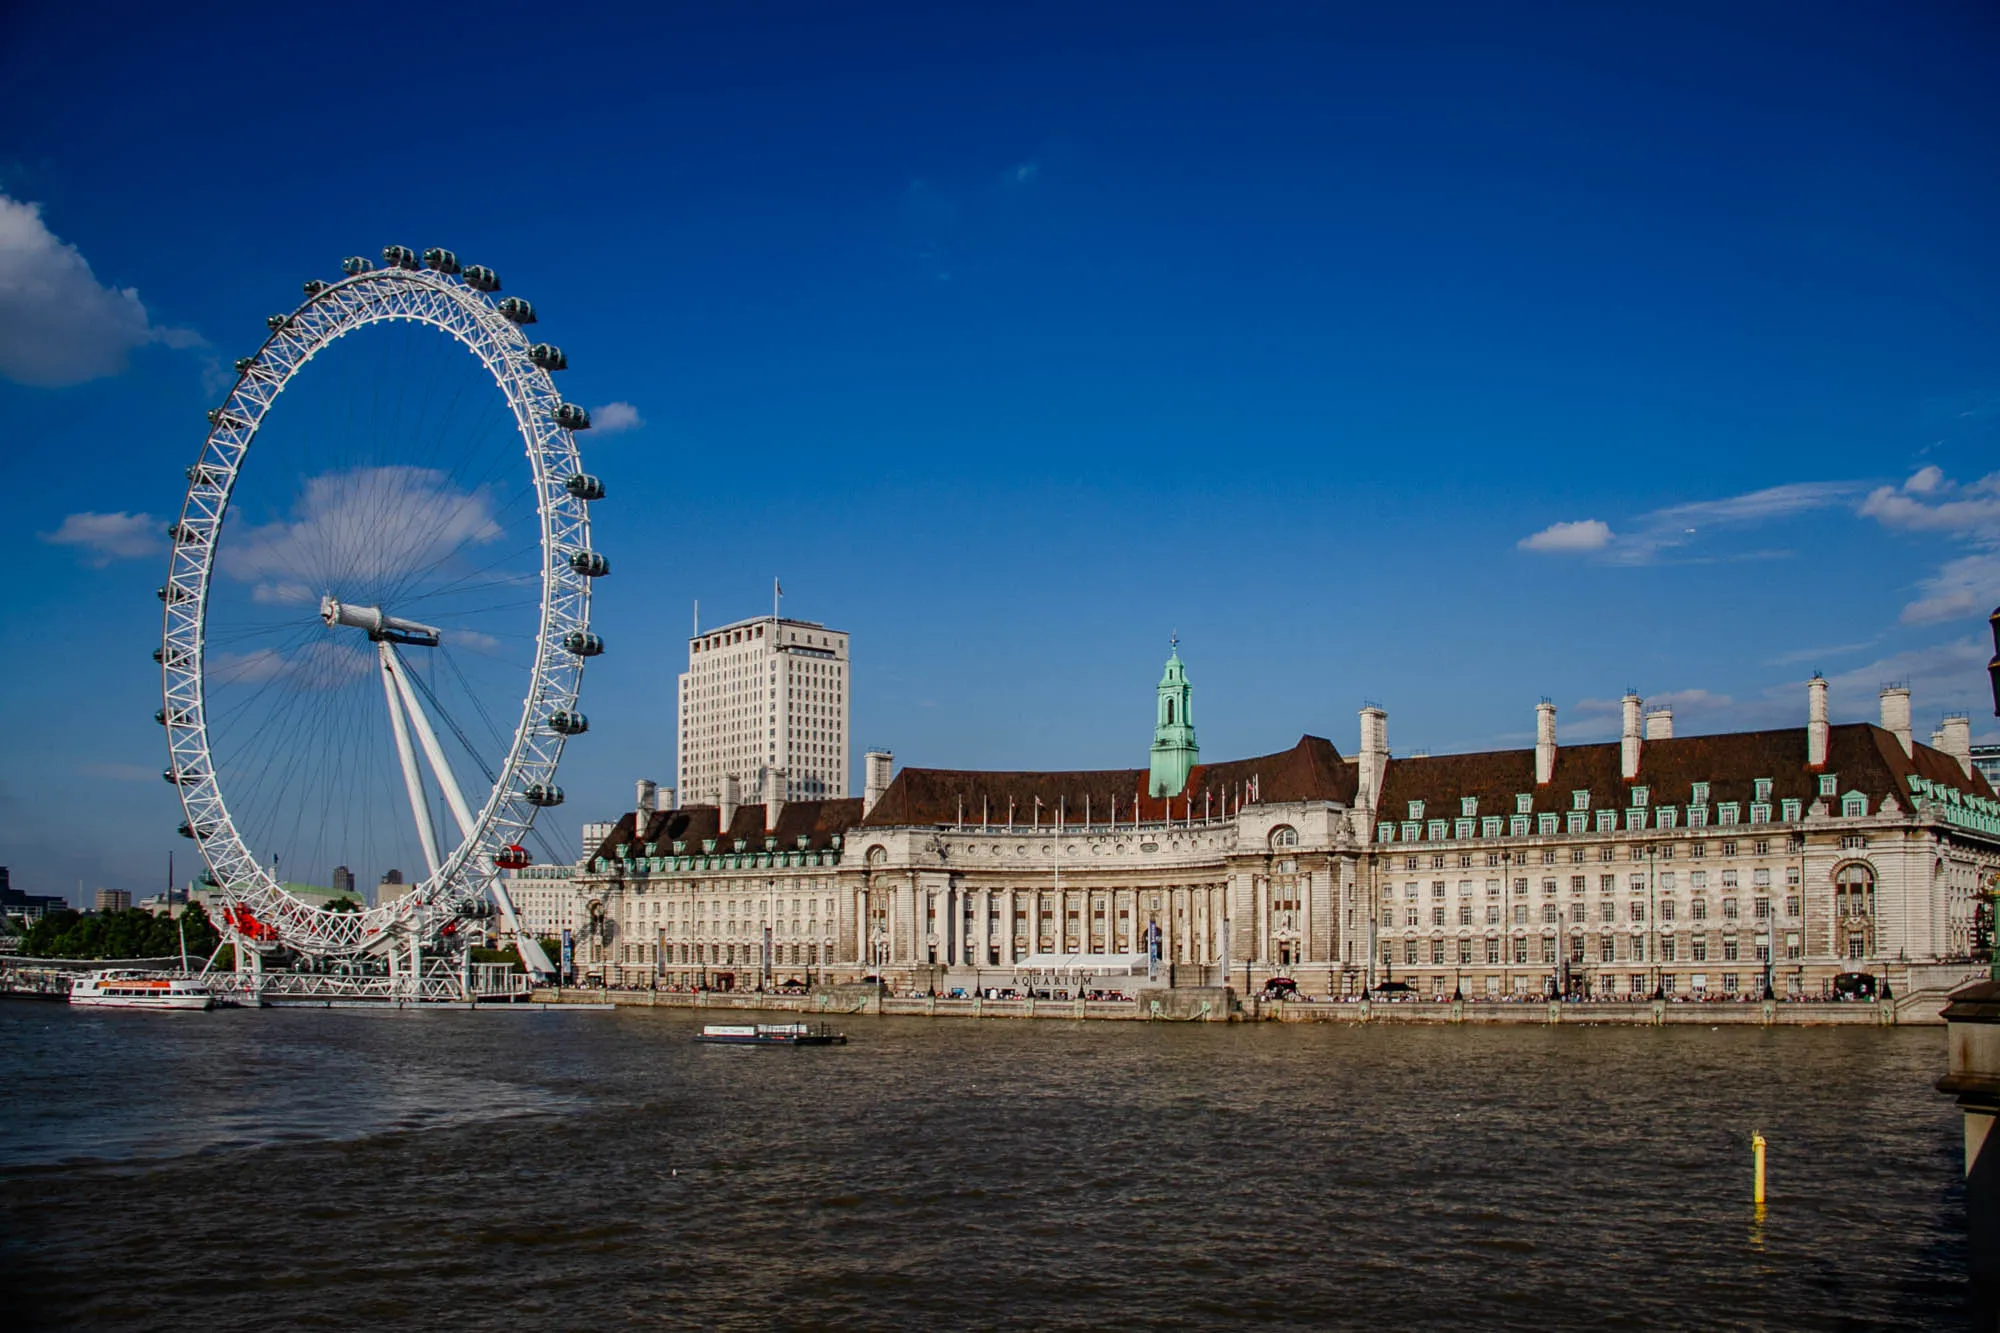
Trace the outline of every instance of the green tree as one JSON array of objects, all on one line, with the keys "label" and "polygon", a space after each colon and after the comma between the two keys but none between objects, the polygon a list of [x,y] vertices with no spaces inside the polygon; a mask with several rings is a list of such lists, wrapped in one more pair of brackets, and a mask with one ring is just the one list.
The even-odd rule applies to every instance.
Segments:
[{"label": "green tree", "polygon": [[179,919],[135,909],[118,912],[86,914],[72,910],[53,911],[31,926],[23,937],[22,952],[35,957],[106,960],[175,957],[181,952],[184,931],[189,960],[205,959],[218,943],[218,935],[200,904],[190,904]]}]

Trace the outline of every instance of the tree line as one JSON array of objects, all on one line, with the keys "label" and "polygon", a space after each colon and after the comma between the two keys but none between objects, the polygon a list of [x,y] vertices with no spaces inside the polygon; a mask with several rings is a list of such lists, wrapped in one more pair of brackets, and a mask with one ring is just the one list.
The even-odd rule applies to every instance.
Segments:
[{"label": "tree line", "polygon": [[134,908],[115,912],[85,913],[69,909],[51,911],[28,927],[22,937],[22,952],[28,956],[47,958],[100,959],[165,958],[180,954],[184,927],[187,953],[191,961],[205,960],[219,942],[215,928],[200,903],[190,903],[179,920]]}]

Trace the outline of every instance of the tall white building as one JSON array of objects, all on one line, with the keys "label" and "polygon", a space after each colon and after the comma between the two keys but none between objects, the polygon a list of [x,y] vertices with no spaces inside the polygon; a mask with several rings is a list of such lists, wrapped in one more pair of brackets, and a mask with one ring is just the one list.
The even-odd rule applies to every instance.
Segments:
[{"label": "tall white building", "polygon": [[739,791],[766,792],[768,781],[779,780],[786,800],[842,799],[848,794],[850,673],[848,634],[815,623],[773,616],[741,621],[691,637],[688,670],[680,676],[677,783],[684,802],[722,804],[729,780],[731,803]]}]

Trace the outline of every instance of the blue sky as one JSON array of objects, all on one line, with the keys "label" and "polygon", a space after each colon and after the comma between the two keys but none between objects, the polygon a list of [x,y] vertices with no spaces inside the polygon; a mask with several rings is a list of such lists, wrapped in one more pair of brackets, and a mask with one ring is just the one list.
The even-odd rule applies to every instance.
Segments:
[{"label": "blue sky", "polygon": [[1984,4],[1584,6],[1107,6],[733,5],[372,11],[265,5],[183,11],[26,3],[0,12],[0,410],[18,483],[0,494],[0,539],[10,560],[0,858],[30,890],[159,883],[177,816],[154,723],[161,541],[224,366],[345,254],[442,244],[499,270],[571,356],[564,392],[637,421],[582,441],[610,488],[597,537],[614,562],[596,613],[611,647],[585,685],[594,729],[565,759],[570,822],[624,805],[634,776],[672,776],[672,697],[694,598],[709,622],[758,613],[782,574],[789,611],[854,633],[856,741],[932,767],[1141,764],[1168,633],[1181,634],[1206,755],[1257,754],[1313,731],[1352,751],[1357,706],[1382,702],[1399,752],[1520,744],[1546,694],[1570,740],[1605,736],[1625,687],[1675,704],[1683,731],[1802,722],[1809,670],[1832,677],[1837,716],[1871,717],[1880,682],[1911,681],[1920,731],[1959,708],[1989,737],[1984,615],[2000,598],[2000,176],[1993,171],[2000,22]]}]

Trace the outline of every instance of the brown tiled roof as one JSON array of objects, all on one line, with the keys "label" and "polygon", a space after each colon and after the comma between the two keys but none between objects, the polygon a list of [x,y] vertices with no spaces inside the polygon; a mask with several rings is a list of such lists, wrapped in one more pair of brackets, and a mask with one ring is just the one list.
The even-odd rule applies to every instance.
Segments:
[{"label": "brown tiled roof", "polygon": [[720,807],[699,805],[650,814],[644,836],[635,848],[633,836],[636,812],[626,812],[590,856],[616,858],[618,845],[627,845],[629,855],[646,855],[644,844],[650,842],[657,847],[653,855],[670,855],[673,841],[684,842],[688,854],[700,854],[704,840],[715,839],[717,853],[733,851],[735,840],[741,837],[750,851],[764,851],[766,836],[775,836],[779,851],[799,850],[799,837],[807,838],[805,850],[818,851],[830,849],[833,839],[860,823],[862,800],[851,798],[838,800],[787,802],[781,811],[775,834],[765,834],[765,807],[761,804],[738,806],[728,830],[720,831]]},{"label": "brown tiled roof", "polygon": [[1048,772],[975,771],[904,768],[862,823],[877,827],[928,825],[1008,821],[1010,800],[1014,822],[1054,824],[1060,811],[1065,822],[1109,822],[1114,806],[1119,821],[1141,820],[1158,822],[1167,816],[1169,803],[1175,816],[1212,809],[1217,815],[1248,801],[1251,790],[1264,802],[1327,801],[1351,805],[1356,791],[1356,772],[1326,739],[1305,735],[1293,749],[1255,758],[1200,765],[1192,769],[1185,792],[1169,801],[1146,797],[1149,769]]},{"label": "brown tiled roof", "polygon": [[1654,805],[1686,805],[1695,782],[1709,783],[1711,804],[1754,801],[1756,779],[1772,779],[1772,802],[1798,798],[1808,807],[1817,797],[1817,776],[1822,772],[1837,774],[1839,792],[1862,791],[1871,797],[1871,807],[1891,792],[1906,809],[1912,802],[1907,778],[1912,774],[1974,794],[1990,797],[1992,790],[1976,772],[1968,776],[1952,758],[1919,742],[1908,756],[1892,734],[1873,724],[1844,724],[1830,727],[1827,763],[1821,771],[1807,767],[1808,737],[1804,728],[1682,737],[1642,742],[1639,775],[1629,784],[1622,779],[1619,742],[1559,747],[1552,781],[1538,789],[1534,783],[1535,757],[1533,749],[1391,759],[1375,818],[1395,823],[1407,819],[1410,800],[1425,802],[1424,819],[1456,819],[1462,797],[1478,797],[1478,816],[1512,815],[1517,793],[1532,793],[1534,813],[1570,811],[1572,791],[1588,789],[1593,809],[1629,807],[1629,786],[1645,786]]}]

